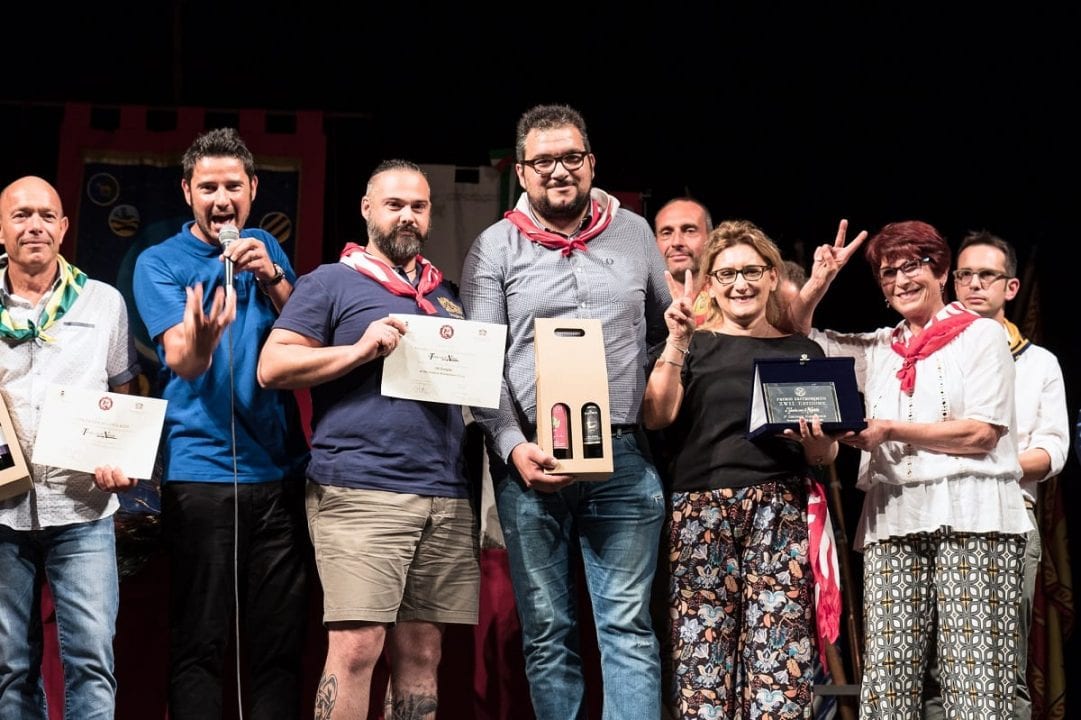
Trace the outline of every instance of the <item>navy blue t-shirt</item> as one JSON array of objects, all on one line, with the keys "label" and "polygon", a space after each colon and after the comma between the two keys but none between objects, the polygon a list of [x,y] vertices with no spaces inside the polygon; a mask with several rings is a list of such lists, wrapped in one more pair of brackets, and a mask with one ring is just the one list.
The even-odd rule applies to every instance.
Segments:
[{"label": "navy blue t-shirt", "polygon": [[[312,456],[307,476],[319,484],[407,493],[431,497],[468,497],[464,468],[465,425],[461,406],[388,397],[381,395],[383,358],[361,365],[340,378],[312,387]],[[391,314],[423,314],[413,298],[394,295],[376,281],[341,263],[324,264],[300,279],[274,327],[292,331],[328,346],[353,345],[372,323]],[[440,316],[462,318],[461,302],[446,282],[426,295]]]}]

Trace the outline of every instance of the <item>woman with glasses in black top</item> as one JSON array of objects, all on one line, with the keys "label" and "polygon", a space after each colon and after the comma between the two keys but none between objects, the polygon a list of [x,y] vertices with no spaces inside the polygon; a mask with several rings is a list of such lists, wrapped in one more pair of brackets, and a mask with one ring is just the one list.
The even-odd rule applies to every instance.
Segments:
[{"label": "woman with glasses in black top", "polygon": [[650,375],[643,407],[646,427],[660,429],[675,423],[684,431],[676,455],[671,501],[670,574],[672,709],[679,718],[803,718],[811,706],[814,652],[814,580],[808,548],[807,481],[811,466],[832,462],[838,443],[823,433],[817,417],[801,419],[798,431],[750,440],[746,437],[756,358],[823,357],[822,349],[803,335],[786,333],[778,287],[782,260],[776,245],[751,221],[725,221],[713,229],[701,262],[711,300],[707,321],[696,330],[691,299],[672,282],[673,303],[664,314],[670,335]]}]

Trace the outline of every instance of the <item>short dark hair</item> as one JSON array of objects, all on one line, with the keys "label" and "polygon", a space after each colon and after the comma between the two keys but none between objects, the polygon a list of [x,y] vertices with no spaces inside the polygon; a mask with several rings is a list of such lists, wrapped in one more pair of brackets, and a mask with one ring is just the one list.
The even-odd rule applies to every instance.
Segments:
[{"label": "short dark hair", "polygon": [[379,163],[372,172],[367,182],[366,189],[366,193],[370,193],[373,180],[380,174],[385,172],[397,170],[402,170],[414,172],[423,176],[427,179],[426,173],[414,162],[402,159],[388,159]]},{"label": "short dark hair", "polygon": [[1009,242],[985,230],[969,232],[963,239],[958,250],[958,255],[968,247],[976,245],[987,245],[1000,250],[1005,255],[1005,270],[1007,275],[1012,278],[1017,276],[1018,264],[1016,251]]},{"label": "short dark hair", "polygon": [[184,180],[190,182],[193,176],[195,166],[199,160],[205,157],[230,157],[240,160],[249,179],[255,177],[255,164],[253,156],[235,128],[225,127],[210,130],[198,136],[184,153],[182,160],[183,176]]},{"label": "short dark hair", "polygon": [[882,261],[886,261],[930,257],[930,266],[936,276],[944,275],[950,271],[951,253],[950,248],[937,229],[930,224],[920,221],[904,221],[887,224],[872,237],[866,247],[865,256],[876,279],[879,280],[879,271]]},{"label": "short dark hair", "polygon": [[586,153],[591,152],[591,148],[585,122],[581,114],[569,105],[561,104],[536,105],[522,114],[518,122],[516,133],[516,159],[520,162],[525,159],[525,149],[526,137],[531,130],[546,130],[569,126],[575,127],[581,135]]},{"label": "short dark hair", "polygon": [[679,196],[671,199],[664,203],[657,211],[654,215],[654,228],[656,231],[657,218],[666,208],[675,203],[680,202],[690,203],[697,206],[702,210],[706,224],[705,230],[707,234],[713,231],[713,223],[710,211],[704,203],[690,196]]},{"label": "short dark hair", "polygon": [[805,268],[794,260],[784,260],[780,266],[779,270],[783,278],[793,283],[801,289],[806,283],[808,278]]}]

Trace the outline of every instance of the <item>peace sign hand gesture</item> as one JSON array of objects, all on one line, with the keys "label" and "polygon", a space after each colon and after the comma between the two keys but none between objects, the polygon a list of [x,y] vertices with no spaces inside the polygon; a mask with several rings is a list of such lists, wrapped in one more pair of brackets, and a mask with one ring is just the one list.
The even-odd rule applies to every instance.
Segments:
[{"label": "peace sign hand gesture", "polygon": [[682,350],[686,350],[696,326],[693,311],[693,281],[691,272],[688,268],[685,273],[685,277],[682,287],[674,278],[670,271],[665,270],[665,277],[673,302],[663,314],[668,331],[668,342],[674,344]]},{"label": "peace sign hand gesture", "polygon": [[850,244],[846,245],[846,238],[848,226],[847,218],[839,221],[838,229],[833,245],[825,244],[819,246],[814,253],[814,263],[812,267],[812,278],[828,284],[847,263],[868,236],[867,231],[861,231]]}]

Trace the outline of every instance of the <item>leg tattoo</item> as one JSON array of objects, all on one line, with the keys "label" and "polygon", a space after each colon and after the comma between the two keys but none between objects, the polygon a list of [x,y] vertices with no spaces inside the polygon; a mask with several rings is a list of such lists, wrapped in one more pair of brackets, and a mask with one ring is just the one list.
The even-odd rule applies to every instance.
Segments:
[{"label": "leg tattoo", "polygon": [[325,672],[321,677],[316,694],[314,716],[315,720],[330,720],[336,702],[338,691],[338,682],[335,675],[327,675]]},{"label": "leg tattoo", "polygon": [[403,698],[395,700],[393,706],[393,712],[387,720],[434,720],[437,707],[437,696],[433,695],[408,695]]}]

